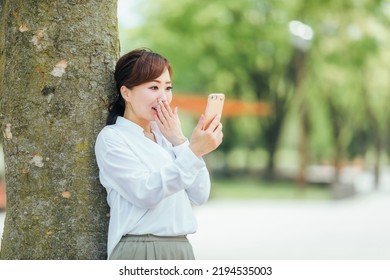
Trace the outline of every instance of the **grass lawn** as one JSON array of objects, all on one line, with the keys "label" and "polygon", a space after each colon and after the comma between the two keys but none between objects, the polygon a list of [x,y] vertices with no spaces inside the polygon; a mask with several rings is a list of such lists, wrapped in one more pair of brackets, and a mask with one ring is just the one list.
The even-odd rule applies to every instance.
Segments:
[{"label": "grass lawn", "polygon": [[305,190],[299,189],[299,186],[292,182],[285,181],[279,182],[265,182],[260,180],[235,178],[222,179],[218,178],[212,178],[211,199],[294,199],[317,200],[325,200],[330,199],[331,196],[329,188],[325,186],[307,185]]}]

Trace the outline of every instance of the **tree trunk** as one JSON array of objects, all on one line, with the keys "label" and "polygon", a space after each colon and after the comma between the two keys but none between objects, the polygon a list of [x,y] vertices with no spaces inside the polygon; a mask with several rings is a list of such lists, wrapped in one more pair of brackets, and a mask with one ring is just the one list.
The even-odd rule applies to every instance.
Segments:
[{"label": "tree trunk", "polygon": [[375,152],[374,171],[374,190],[378,190],[379,189],[380,179],[381,160],[382,148],[382,139],[381,141],[382,136],[377,133],[377,137],[375,145]]},{"label": "tree trunk", "polygon": [[104,125],[106,114],[105,106],[110,95],[114,93],[113,70],[119,54],[116,10],[117,0],[50,0],[1,0],[1,33],[4,38],[0,61],[0,75],[3,79],[0,90],[2,95],[0,107],[5,153],[7,193],[7,210],[1,252],[1,259],[105,259],[108,218],[109,209],[106,203],[106,193],[99,183],[97,166],[95,162],[94,145],[97,134]]},{"label": "tree trunk", "polygon": [[263,176],[263,180],[268,181],[273,181],[277,178],[275,167],[275,157],[278,145],[277,143],[278,143],[280,136],[280,127],[276,124],[280,124],[276,121],[271,129],[274,129],[275,134],[271,132],[273,131],[266,132],[265,135],[272,135],[275,137],[269,136],[265,136],[266,146],[269,155],[268,160],[266,166],[265,172]]},{"label": "tree trunk", "polygon": [[309,118],[307,110],[307,104],[303,101],[302,101],[300,113],[300,119],[301,125],[300,129],[299,150],[300,159],[299,164],[299,169],[297,179],[298,185],[301,191],[305,191],[307,186],[307,181],[306,170],[309,160],[309,126],[310,128]]}]

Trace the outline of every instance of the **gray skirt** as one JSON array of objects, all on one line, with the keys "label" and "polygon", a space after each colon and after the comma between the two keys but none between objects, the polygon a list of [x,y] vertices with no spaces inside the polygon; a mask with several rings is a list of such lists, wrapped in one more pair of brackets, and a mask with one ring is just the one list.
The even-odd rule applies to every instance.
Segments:
[{"label": "gray skirt", "polygon": [[110,257],[110,260],[193,260],[195,259],[192,247],[189,241],[185,235],[181,236],[157,236],[150,234],[144,235],[124,235],[114,249]]}]

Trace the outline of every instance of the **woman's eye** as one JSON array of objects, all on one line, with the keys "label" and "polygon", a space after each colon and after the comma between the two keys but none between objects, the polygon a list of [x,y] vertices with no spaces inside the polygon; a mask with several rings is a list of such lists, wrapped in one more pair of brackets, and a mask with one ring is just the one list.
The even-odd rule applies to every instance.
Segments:
[{"label": "woman's eye", "polygon": [[158,90],[158,87],[156,86],[151,86],[150,89],[154,90]]},{"label": "woman's eye", "polygon": [[170,91],[174,88],[170,86],[171,87],[167,87],[167,89],[165,90]]}]

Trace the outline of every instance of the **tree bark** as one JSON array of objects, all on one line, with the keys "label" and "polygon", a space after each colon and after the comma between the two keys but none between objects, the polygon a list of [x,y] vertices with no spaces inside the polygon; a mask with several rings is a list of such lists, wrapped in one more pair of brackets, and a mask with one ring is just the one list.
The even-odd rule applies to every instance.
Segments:
[{"label": "tree bark", "polygon": [[6,217],[1,250],[1,259],[105,259],[109,207],[106,202],[106,193],[99,183],[94,153],[94,145],[97,134],[105,124],[107,101],[114,92],[113,71],[119,52],[116,0],[7,0],[1,0],[1,13],[2,49],[0,53],[1,101],[0,108],[3,133],[6,170],[7,198]]}]

